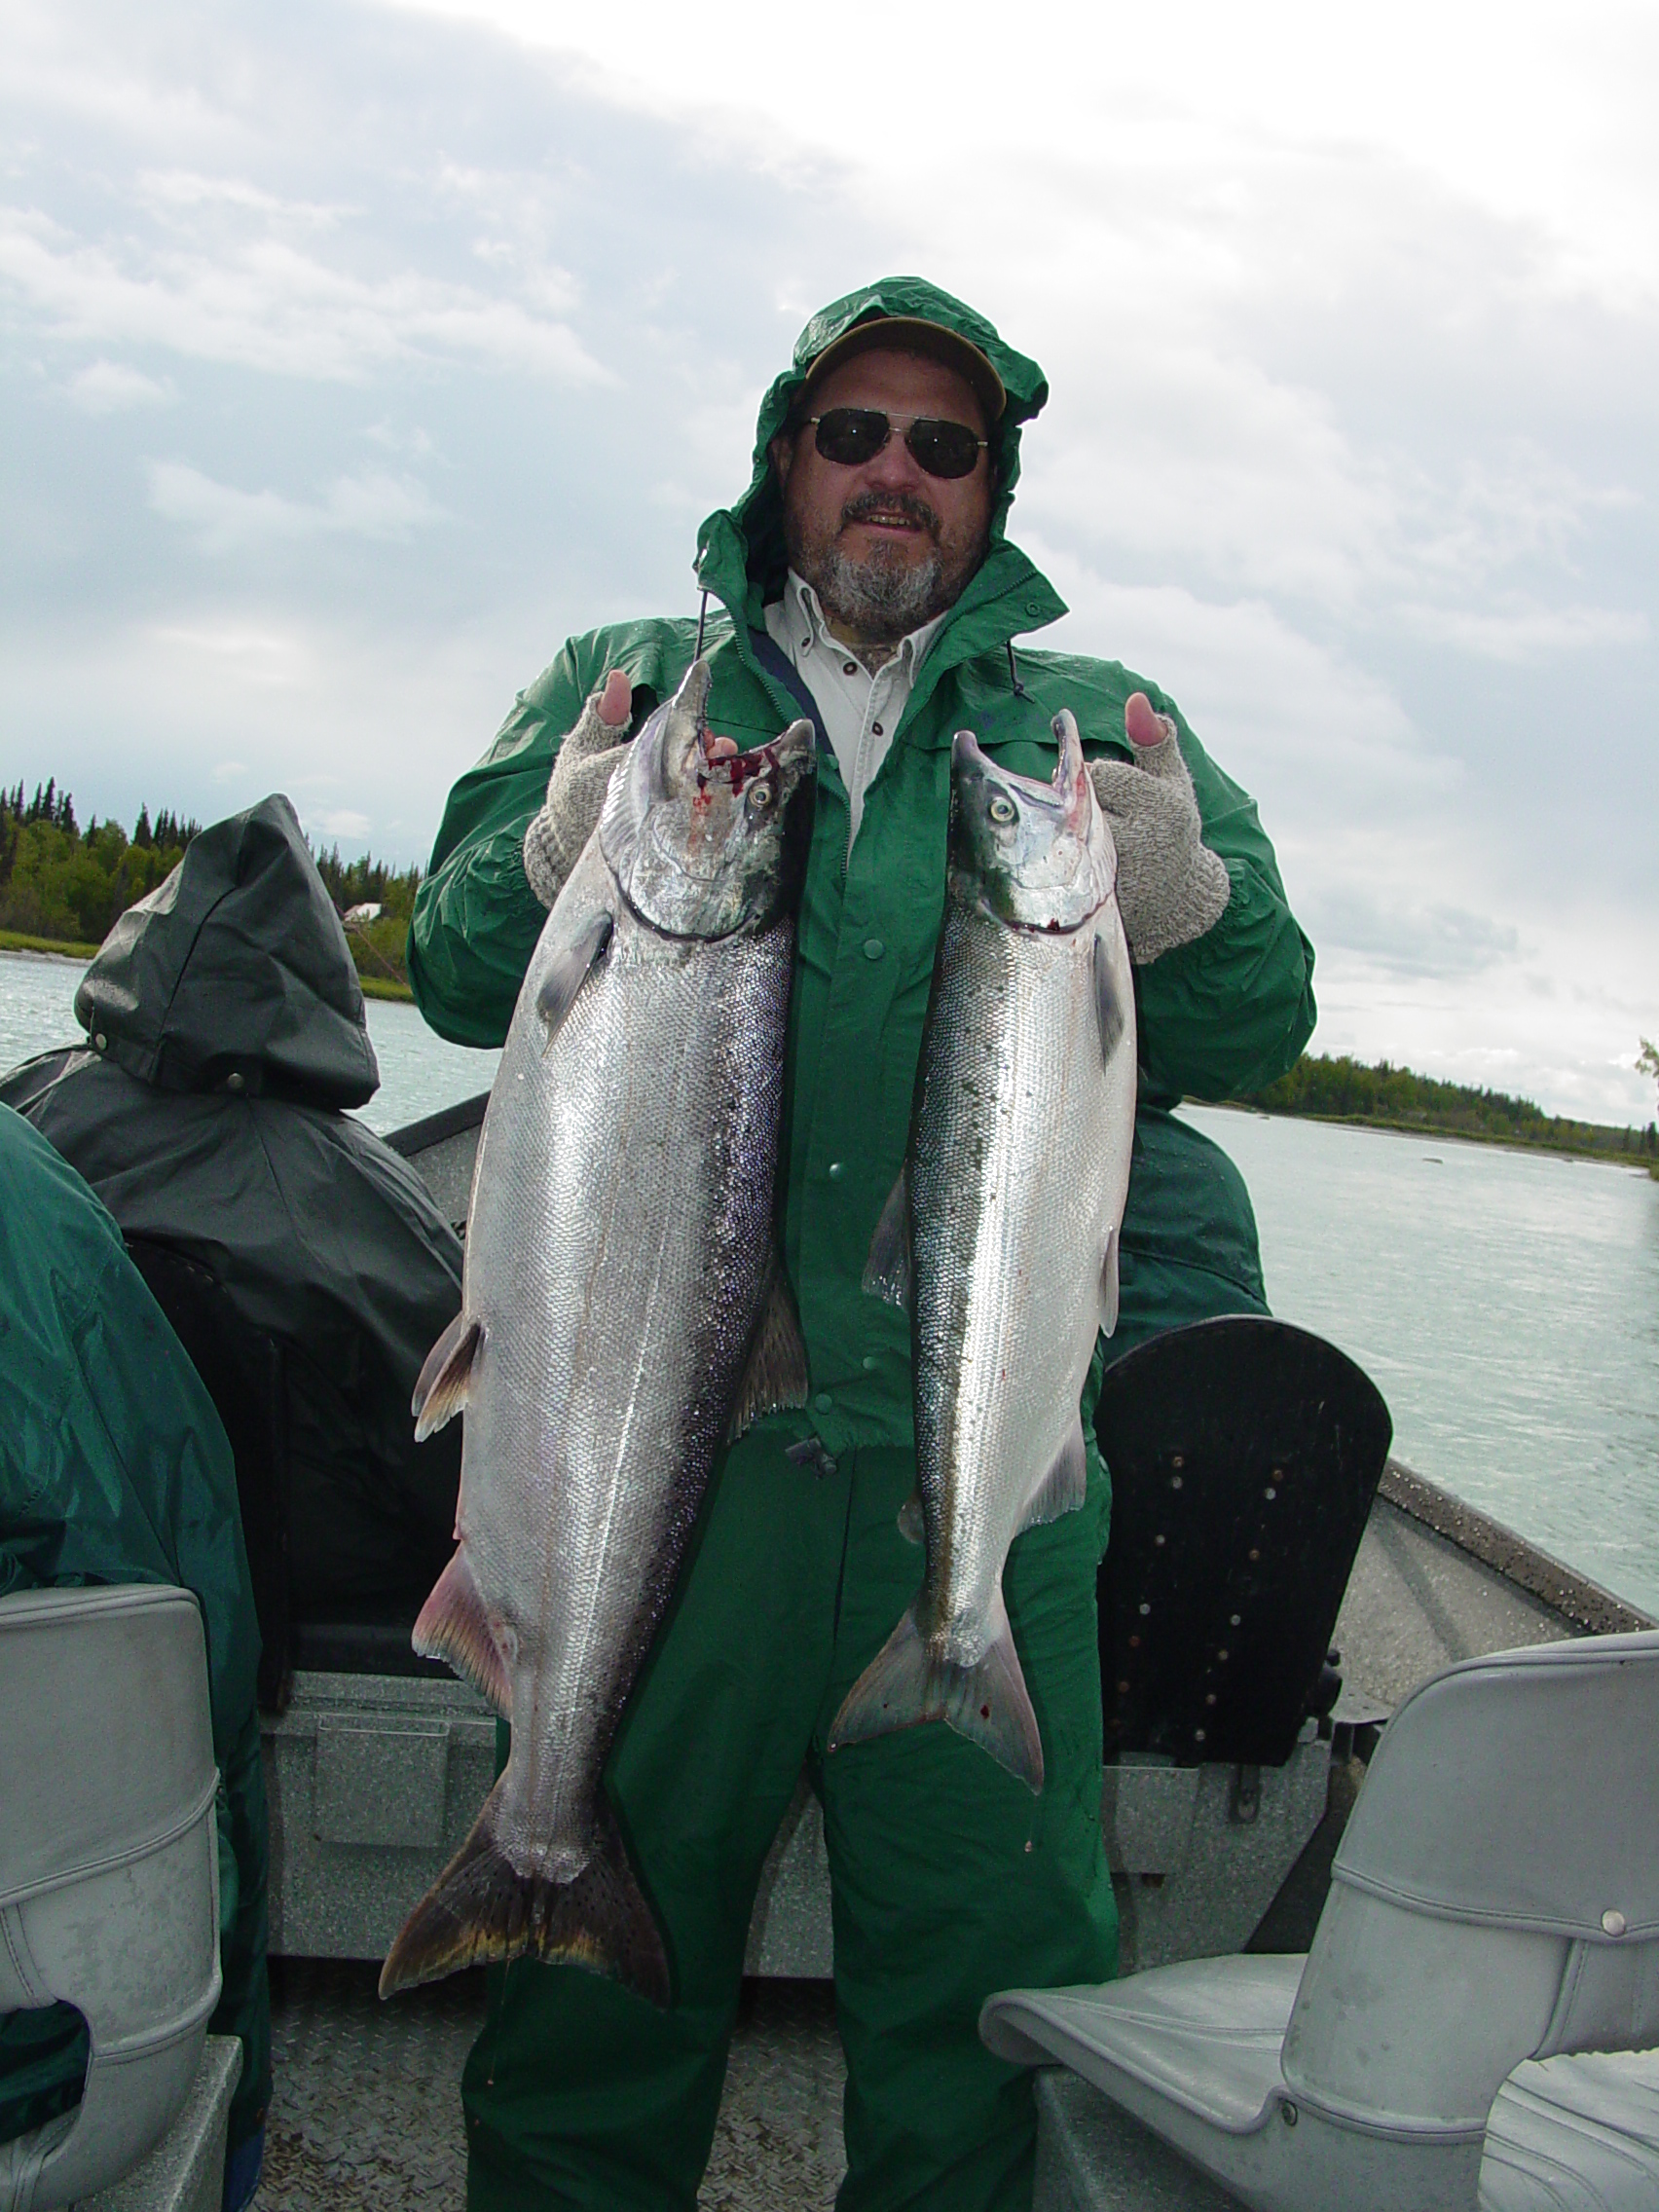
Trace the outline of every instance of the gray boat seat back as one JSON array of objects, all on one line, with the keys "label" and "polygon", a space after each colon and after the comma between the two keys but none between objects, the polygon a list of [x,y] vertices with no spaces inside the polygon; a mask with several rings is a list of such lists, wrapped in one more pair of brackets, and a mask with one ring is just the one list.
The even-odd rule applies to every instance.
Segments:
[{"label": "gray boat seat back", "polygon": [[42,1590],[0,1598],[0,2012],[68,2002],[88,2020],[91,2055],[79,2110],[0,2148],[0,2205],[7,2212],[45,2212],[91,2194],[129,2172],[166,2133],[190,2089],[220,1986],[214,1762],[203,1625],[195,1598],[183,1590],[148,1585]]},{"label": "gray boat seat back", "polygon": [[1301,2102],[1363,2125],[1447,2133],[1482,2130],[1499,2086],[1520,2061],[1567,2052],[1642,2048],[1659,2039],[1659,1632],[1566,1642],[1474,1659],[1419,1687],[1389,1721],[1335,1860],[1332,1883],[1284,2038],[1283,2078]]}]

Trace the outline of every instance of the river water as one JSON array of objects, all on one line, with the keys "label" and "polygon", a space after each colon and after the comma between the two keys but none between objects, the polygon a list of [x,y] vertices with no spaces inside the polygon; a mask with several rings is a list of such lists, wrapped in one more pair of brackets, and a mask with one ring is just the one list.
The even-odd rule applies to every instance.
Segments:
[{"label": "river water", "polygon": [[[1201,1108],[1183,1110],[1236,1160],[1254,1195],[1272,1310],[1339,1344],[1372,1375],[1393,1412],[1397,1456],[1646,1610],[1659,1613],[1659,1184],[1641,1171],[1477,1145]],[[406,1004],[369,1002],[369,1021],[384,1082],[362,1118],[383,1132],[489,1087],[498,1055],[445,1045]],[[80,1035],[70,1008],[80,966],[49,957],[0,954],[0,1068]]]}]

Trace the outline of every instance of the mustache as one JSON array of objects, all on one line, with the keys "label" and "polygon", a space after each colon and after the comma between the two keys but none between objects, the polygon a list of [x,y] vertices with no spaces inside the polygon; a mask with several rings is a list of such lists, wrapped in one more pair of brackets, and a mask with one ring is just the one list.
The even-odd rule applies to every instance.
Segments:
[{"label": "mustache", "polygon": [[938,539],[941,526],[940,518],[925,499],[911,492],[884,492],[870,490],[849,498],[841,512],[842,528],[880,516],[886,518],[898,514]]}]

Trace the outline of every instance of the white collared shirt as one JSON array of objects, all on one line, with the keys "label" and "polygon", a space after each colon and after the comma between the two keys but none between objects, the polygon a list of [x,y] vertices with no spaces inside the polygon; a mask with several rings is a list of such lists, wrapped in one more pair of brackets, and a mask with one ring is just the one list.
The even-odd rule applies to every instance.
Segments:
[{"label": "white collared shirt", "polygon": [[851,818],[848,850],[858,834],[866,792],[882,764],[922,662],[944,618],[942,614],[906,636],[873,677],[850,648],[832,638],[814,589],[791,570],[782,600],[769,604],[764,610],[767,632],[794,666],[817,705],[848,793]]}]

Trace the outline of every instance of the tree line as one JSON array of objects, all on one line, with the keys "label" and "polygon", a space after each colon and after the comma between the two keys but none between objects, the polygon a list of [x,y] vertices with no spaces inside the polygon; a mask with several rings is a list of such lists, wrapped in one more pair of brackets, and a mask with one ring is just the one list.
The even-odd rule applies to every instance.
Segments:
[{"label": "tree line", "polygon": [[[11,790],[0,789],[0,930],[58,943],[97,945],[122,913],[165,880],[203,826],[164,808],[153,817],[142,805],[130,834],[112,818],[78,824],[72,795],[50,779],[28,797],[21,780]],[[365,854],[346,861],[337,846],[313,849],[313,859],[338,911],[378,903],[383,915],[348,932],[357,966],[364,974],[406,985],[404,940],[423,870],[415,865],[400,869]]]},{"label": "tree line", "polygon": [[1295,1067],[1275,1083],[1239,1102],[1272,1113],[1401,1126],[1483,1139],[1524,1143],[1575,1152],[1629,1155],[1649,1159],[1659,1156],[1659,1132],[1651,1123],[1643,1129],[1600,1124],[1547,1114],[1532,1101],[1499,1091],[1429,1078],[1384,1060],[1369,1065],[1349,1057],[1304,1054]]}]

